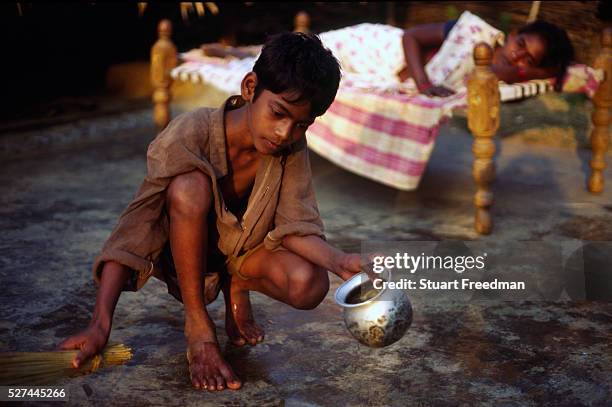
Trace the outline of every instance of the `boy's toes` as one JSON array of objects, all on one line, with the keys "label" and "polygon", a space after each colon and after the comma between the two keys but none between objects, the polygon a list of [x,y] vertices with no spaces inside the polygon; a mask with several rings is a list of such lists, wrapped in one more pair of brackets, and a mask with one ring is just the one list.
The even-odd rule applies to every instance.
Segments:
[{"label": "boy's toes", "polygon": [[262,342],[264,339],[265,335],[263,330],[261,329],[259,329],[257,333],[256,331],[256,336],[257,342]]},{"label": "boy's toes", "polygon": [[195,376],[192,376],[192,382],[197,389],[207,389],[207,381],[202,371],[198,372]]},{"label": "boy's toes", "polygon": [[242,346],[246,344],[246,341],[235,324],[232,319],[226,319],[226,331],[228,338],[233,345],[238,346]]},{"label": "boy's toes", "polygon": [[242,383],[234,373],[228,366],[221,366],[219,370],[223,377],[227,386],[227,388],[234,390],[235,390],[239,389],[242,385]]},{"label": "boy's toes", "polygon": [[262,342],[264,338],[264,331],[259,326],[255,325],[251,328],[250,336],[251,340],[252,341],[250,342],[254,344]]},{"label": "boy's toes", "polygon": [[207,390],[211,392],[213,392],[217,390],[217,386],[216,381],[214,377],[209,377],[207,380]]},{"label": "boy's toes", "polygon": [[256,333],[254,332],[249,332],[247,336],[248,337],[248,341],[250,345],[256,345],[258,342],[258,338]]},{"label": "boy's toes", "polygon": [[239,337],[230,338],[231,343],[235,345],[236,346],[242,346],[246,344],[246,340],[241,336],[237,336]]},{"label": "boy's toes", "polygon": [[254,323],[250,323],[243,326],[241,331],[242,335],[250,345],[255,345],[258,343],[263,341],[264,337],[264,330]]},{"label": "boy's toes", "polygon": [[237,379],[233,381],[227,381],[227,387],[232,390],[237,390],[241,388],[242,384],[243,383],[239,380]]},{"label": "boy's toes", "polygon": [[219,373],[215,378],[216,382],[216,389],[219,391],[223,390],[225,387],[225,381],[221,375],[220,377]]},{"label": "boy's toes", "polygon": [[194,373],[192,373],[191,376],[191,381],[194,388],[199,389],[203,388],[203,382],[200,377],[200,376]]}]

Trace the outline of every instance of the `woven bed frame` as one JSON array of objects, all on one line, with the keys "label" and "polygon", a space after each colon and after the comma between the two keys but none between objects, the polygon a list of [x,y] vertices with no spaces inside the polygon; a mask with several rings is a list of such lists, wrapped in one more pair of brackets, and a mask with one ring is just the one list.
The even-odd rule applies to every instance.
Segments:
[{"label": "woven bed frame", "polygon": [[[496,149],[494,141],[494,136],[500,125],[500,96],[497,77],[491,71],[493,51],[487,44],[482,43],[475,46],[473,55],[476,67],[468,83],[467,117],[468,127],[474,138],[472,149],[474,157],[472,173],[476,186],[474,198],[475,214],[474,228],[480,234],[491,234],[493,224],[490,209],[494,200],[491,186],[495,178],[495,168],[494,157]],[[604,179],[603,172],[606,167],[605,157],[609,142],[608,128],[610,123],[610,114],[609,110],[612,105],[612,27],[605,27],[601,35],[601,50],[592,67],[604,70],[605,76],[592,100],[594,105],[592,116],[593,128],[590,138],[592,151],[590,163],[591,171],[587,185],[590,192],[596,194],[604,190]],[[172,79],[170,73],[177,64],[177,50],[171,40],[172,27],[170,21],[162,20],[158,26],[158,39],[151,49],[151,80],[154,91],[152,97],[154,106],[153,115],[155,124],[160,131],[167,125],[171,118],[170,108]],[[298,14],[296,18],[296,31],[302,31],[309,28],[304,23],[304,19]]]}]

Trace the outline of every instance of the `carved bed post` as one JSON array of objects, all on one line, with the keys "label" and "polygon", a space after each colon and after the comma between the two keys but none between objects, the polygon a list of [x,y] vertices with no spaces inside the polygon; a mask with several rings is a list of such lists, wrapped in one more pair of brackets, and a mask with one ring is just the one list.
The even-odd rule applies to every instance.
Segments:
[{"label": "carved bed post", "polygon": [[310,29],[311,21],[310,17],[308,13],[304,11],[300,11],[295,15],[294,20],[294,32],[310,33]]},{"label": "carved bed post", "polygon": [[610,122],[610,115],[609,110],[612,105],[612,27],[608,27],[603,30],[601,38],[601,51],[594,64],[595,68],[603,69],[605,74],[605,78],[600,84],[593,98],[594,108],[592,115],[593,129],[591,135],[592,158],[590,162],[591,170],[591,174],[588,184],[589,191],[593,193],[599,193],[603,191],[604,187],[604,180],[603,171],[606,167],[605,156],[607,152],[609,140],[608,129]]},{"label": "carved bed post", "polygon": [[500,98],[497,78],[490,69],[493,53],[491,47],[485,43],[479,43],[474,48],[473,57],[476,65],[474,71],[468,81],[468,126],[474,137],[472,149],[475,158],[472,171],[473,177],[477,186],[477,190],[474,197],[474,203],[476,207],[475,220],[475,230],[481,234],[490,234],[492,227],[492,222],[489,210],[493,202],[493,193],[490,185],[495,177],[495,168],[494,164],[495,144],[493,138],[499,126],[499,120]]},{"label": "carved bed post", "polygon": [[160,130],[164,128],[169,122],[171,117],[169,104],[171,99],[170,88],[172,81],[170,74],[171,69],[177,65],[177,53],[176,48],[170,39],[172,30],[172,25],[169,20],[163,19],[158,25],[158,39],[151,49],[151,81],[153,88],[153,97],[154,109],[153,113],[155,126]]}]

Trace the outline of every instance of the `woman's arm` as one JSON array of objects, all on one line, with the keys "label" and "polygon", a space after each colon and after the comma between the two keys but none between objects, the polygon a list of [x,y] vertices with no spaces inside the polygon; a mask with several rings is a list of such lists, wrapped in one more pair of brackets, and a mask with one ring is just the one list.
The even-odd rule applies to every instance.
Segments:
[{"label": "woman's arm", "polygon": [[537,79],[546,79],[554,77],[556,75],[558,68],[552,67],[545,68],[539,67],[519,67],[512,65],[493,64],[491,67],[492,72],[501,80],[509,84],[519,82]]},{"label": "woman's arm", "polygon": [[237,47],[227,46],[217,43],[211,43],[209,44],[204,44],[200,47],[203,53],[207,56],[216,57],[221,58],[232,57],[240,59],[257,56],[261,51],[261,45],[246,46],[242,47]]},{"label": "woman's arm", "polygon": [[426,49],[434,47],[439,47],[443,42],[445,38],[444,33],[445,23],[431,23],[417,26],[404,31],[402,42],[407,69],[408,77],[412,77],[415,81],[418,89],[422,93],[430,94],[432,96],[447,96],[453,93],[451,90],[441,87],[434,87],[430,82],[425,71],[424,66],[423,54]]}]

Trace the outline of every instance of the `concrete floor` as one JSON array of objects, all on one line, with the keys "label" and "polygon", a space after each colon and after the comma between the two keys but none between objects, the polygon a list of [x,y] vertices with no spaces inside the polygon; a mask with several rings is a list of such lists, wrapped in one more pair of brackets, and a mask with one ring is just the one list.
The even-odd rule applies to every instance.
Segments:
[{"label": "concrete floor", "polygon": [[[609,405],[612,392],[612,305],[611,301],[538,302],[456,305],[414,302],[414,322],[403,339],[388,348],[372,349],[360,345],[347,333],[332,295],[339,282],[335,277],[328,298],[314,311],[297,311],[257,294],[252,294],[256,319],[266,328],[266,341],[255,347],[236,348],[227,344],[223,327],[223,304],[221,298],[210,306],[226,356],[245,383],[240,392],[202,393],[190,388],[184,351],[182,306],[167,293],[164,285],[153,278],[140,292],[121,295],[110,341],[132,346],[135,357],[125,366],[104,369],[95,374],[61,382],[69,390],[71,406],[219,405],[290,406],[385,405]],[[120,213],[133,196],[145,171],[145,148],[153,133],[147,110],[124,115],[96,118],[64,127],[40,130],[29,138],[32,151],[20,151],[20,158],[5,161],[0,172],[0,298],[0,349],[24,351],[49,350],[68,335],[87,325],[96,292],[90,276],[90,265]],[[570,146],[553,134],[536,138],[517,124],[512,134],[501,132],[495,189],[494,234],[480,238],[473,230],[470,136],[465,131],[465,119],[457,118],[443,128],[419,190],[404,193],[347,173],[312,153],[311,158],[318,201],[330,241],[347,250],[359,250],[362,240],[439,240],[446,239],[509,242],[521,240],[587,240],[609,245],[612,240],[612,170],[606,170],[608,190],[596,197],[584,189],[588,151],[580,148],[584,133],[569,137]],[[63,145],[58,140],[69,129],[89,136],[89,143],[46,151],[37,142],[54,132],[55,136],[46,145]],[[536,101],[504,109],[508,118],[532,117]],[[612,274],[612,257],[601,263]],[[586,127],[585,113],[575,118]]]}]

